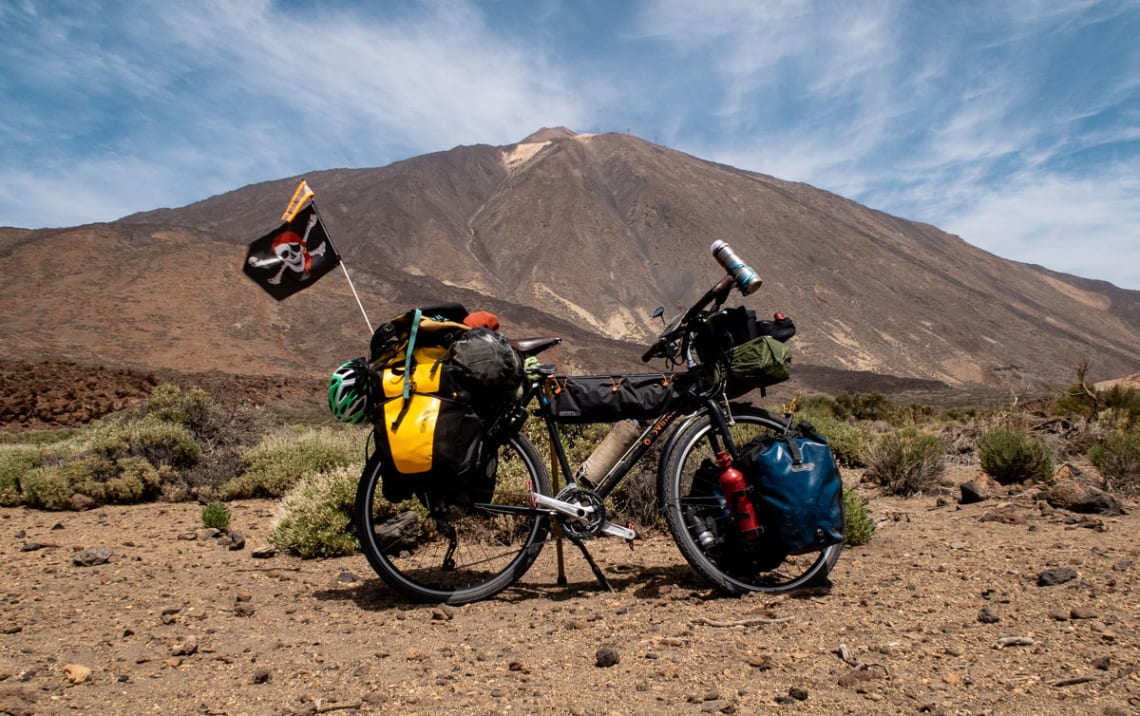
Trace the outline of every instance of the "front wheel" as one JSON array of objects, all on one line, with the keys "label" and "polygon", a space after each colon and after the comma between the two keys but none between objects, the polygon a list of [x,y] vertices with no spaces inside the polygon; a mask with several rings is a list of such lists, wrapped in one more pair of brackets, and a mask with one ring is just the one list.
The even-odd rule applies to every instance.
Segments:
[{"label": "front wheel", "polygon": [[377,574],[394,590],[414,601],[457,605],[487,599],[516,582],[535,561],[546,539],[549,519],[530,507],[530,490],[549,496],[552,491],[549,475],[531,443],[522,435],[513,436],[498,448],[495,487],[490,503],[426,510],[419,504],[398,513],[382,496],[383,471],[375,455],[364,468],[356,497],[355,522],[362,551]]},{"label": "front wheel", "polygon": [[[771,546],[743,542],[725,509],[718,482],[720,470],[716,468],[712,439],[717,430],[709,416],[703,415],[687,425],[674,440],[668,454],[664,456],[658,478],[658,494],[669,529],[682,554],[694,569],[711,583],[732,594],[751,592],[781,592],[822,583],[840,556],[842,542],[806,554],[786,555]],[[759,436],[783,434],[784,425],[762,410],[751,408],[738,408],[734,413],[734,423],[730,428],[734,444],[740,448]]]}]

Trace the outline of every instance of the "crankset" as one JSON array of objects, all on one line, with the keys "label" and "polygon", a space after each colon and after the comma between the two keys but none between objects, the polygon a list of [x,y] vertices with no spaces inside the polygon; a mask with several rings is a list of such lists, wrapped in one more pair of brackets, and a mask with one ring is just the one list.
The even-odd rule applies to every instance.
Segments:
[{"label": "crankset", "polygon": [[573,486],[568,486],[561,491],[557,497],[553,498],[535,493],[531,494],[537,507],[549,509],[567,518],[562,520],[562,525],[567,534],[579,538],[591,537],[601,533],[631,541],[636,538],[636,533],[633,529],[609,522],[606,518],[606,512],[602,499],[592,492]]}]

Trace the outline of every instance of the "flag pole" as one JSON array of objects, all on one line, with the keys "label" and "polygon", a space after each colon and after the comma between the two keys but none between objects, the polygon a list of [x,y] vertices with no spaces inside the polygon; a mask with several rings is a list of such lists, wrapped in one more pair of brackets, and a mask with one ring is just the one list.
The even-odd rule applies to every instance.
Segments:
[{"label": "flag pole", "polygon": [[[339,263],[345,276],[349,286],[360,309],[369,331],[370,337],[374,331],[373,327],[347,270],[343,257],[340,257]],[[319,217],[321,216],[314,200],[312,204],[315,214]],[[325,225],[322,218],[321,225]],[[331,236],[329,240],[331,244]]]},{"label": "flag pole", "polygon": [[374,331],[372,325],[366,313],[360,298],[352,282],[346,267],[342,259],[340,264],[345,276],[367,324],[370,336]]}]

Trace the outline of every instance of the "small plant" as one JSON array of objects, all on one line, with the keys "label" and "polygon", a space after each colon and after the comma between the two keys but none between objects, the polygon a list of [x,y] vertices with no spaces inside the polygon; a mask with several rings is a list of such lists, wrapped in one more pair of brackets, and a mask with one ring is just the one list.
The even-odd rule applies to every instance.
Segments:
[{"label": "small plant", "polygon": [[929,491],[937,485],[937,481],[945,472],[944,454],[945,448],[937,436],[911,429],[906,429],[886,435],[871,452],[868,460],[869,466],[867,476],[886,490],[887,494],[909,496]]},{"label": "small plant", "polygon": [[219,501],[215,501],[207,504],[202,507],[201,515],[203,524],[206,528],[211,528],[223,531],[227,530],[230,524],[231,516],[229,509],[225,504]]},{"label": "small plant", "polygon": [[1051,480],[1053,475],[1053,460],[1051,451],[1042,441],[1024,432],[1002,428],[984,434],[979,438],[977,446],[982,470],[1002,484],[1010,484],[1021,483],[1033,480],[1042,481]]},{"label": "small plant", "polygon": [[243,474],[223,484],[218,491],[221,499],[235,499],[255,497],[283,497],[305,474],[322,472],[352,465],[362,466],[363,461],[361,432],[359,428],[327,428],[286,435],[280,434],[269,436],[256,446],[246,452],[243,458],[246,468]]},{"label": "small plant", "polygon": [[845,486],[843,490],[843,495],[845,515],[845,538],[844,545],[849,546],[859,546],[870,542],[875,528],[874,524],[867,510],[865,501],[859,494]]},{"label": "small plant", "polygon": [[1131,494],[1140,494],[1140,436],[1132,432],[1118,431],[1090,449],[1089,458],[1105,478],[1106,489]]},{"label": "small plant", "polygon": [[283,550],[304,558],[331,557],[353,554],[359,544],[349,529],[359,475],[356,470],[344,466],[327,472],[310,473],[303,476],[283,498],[267,539],[272,544]]},{"label": "small plant", "polygon": [[875,441],[875,434],[864,426],[845,422],[829,416],[816,414],[808,411],[801,411],[796,417],[812,424],[819,433],[825,437],[830,445],[838,463],[845,467],[862,467],[867,464],[866,460]]}]

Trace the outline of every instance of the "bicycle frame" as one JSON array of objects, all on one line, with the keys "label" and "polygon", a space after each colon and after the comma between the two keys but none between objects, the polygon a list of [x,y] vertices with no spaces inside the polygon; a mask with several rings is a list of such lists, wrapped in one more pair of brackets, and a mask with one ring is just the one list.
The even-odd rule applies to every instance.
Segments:
[{"label": "bicycle frame", "polygon": [[[645,426],[634,442],[597,483],[588,483],[583,480],[576,480],[563,444],[559,424],[553,417],[549,398],[545,391],[536,386],[535,390],[539,403],[537,414],[543,420],[561,472],[566,479],[567,485],[589,490],[604,500],[618,487],[629,472],[650,450],[661,439],[667,435],[670,439],[661,455],[667,455],[674,436],[682,432],[687,425],[707,413],[716,422],[718,429],[712,436],[714,451],[722,447],[715,442],[719,439],[725,440],[724,448],[735,459],[738,453],[730,433],[731,413],[727,413],[711,398],[706,398],[702,408],[689,413],[674,410],[664,413]],[[679,419],[682,424],[675,430],[669,430]]]}]

